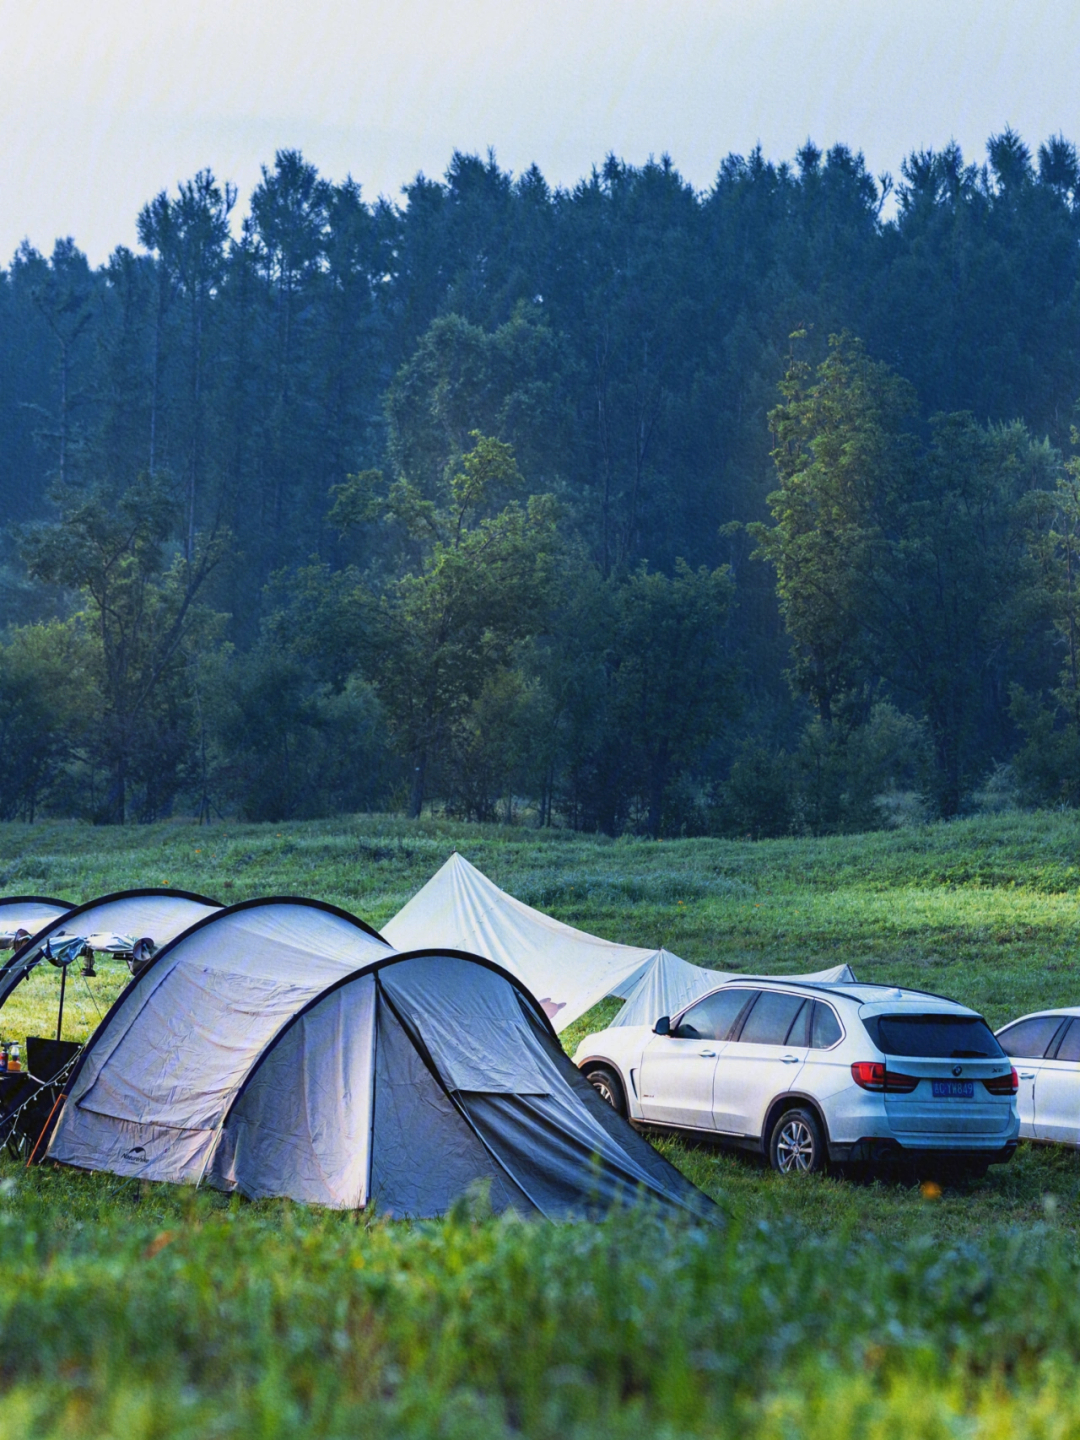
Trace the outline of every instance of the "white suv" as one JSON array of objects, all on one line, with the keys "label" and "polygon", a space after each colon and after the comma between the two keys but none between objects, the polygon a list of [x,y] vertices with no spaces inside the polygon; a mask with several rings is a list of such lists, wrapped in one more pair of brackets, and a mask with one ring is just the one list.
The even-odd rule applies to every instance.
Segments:
[{"label": "white suv", "polygon": [[574,1061],[607,1101],[633,1121],[690,1131],[763,1153],[783,1173],[820,1170],[830,1160],[837,1163],[875,1162],[902,1155],[976,1173],[1012,1157],[1019,1133],[1016,1071],[982,1017],[955,1002],[918,991],[869,984],[788,982],[740,978],[716,989],[674,1017],[662,1017],[654,1027],[612,1027],[582,1040]]}]

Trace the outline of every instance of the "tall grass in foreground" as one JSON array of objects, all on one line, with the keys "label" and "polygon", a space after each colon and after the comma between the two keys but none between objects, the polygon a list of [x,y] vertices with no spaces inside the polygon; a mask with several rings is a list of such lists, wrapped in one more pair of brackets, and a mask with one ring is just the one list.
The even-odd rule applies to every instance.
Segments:
[{"label": "tall grass in foreground", "polygon": [[8,1176],[0,1205],[0,1359],[7,1389],[0,1407],[0,1435],[190,1436],[403,1435],[465,1437],[804,1436],[1067,1435],[1080,1420],[1080,1264],[1074,1248],[1039,1228],[946,1248],[922,1239],[895,1245],[811,1232],[789,1222],[732,1221],[721,1231],[629,1213],[597,1226],[560,1226],[488,1218],[464,1204],[443,1221],[407,1224],[318,1213],[287,1205],[241,1205],[210,1196],[45,1170]]}]

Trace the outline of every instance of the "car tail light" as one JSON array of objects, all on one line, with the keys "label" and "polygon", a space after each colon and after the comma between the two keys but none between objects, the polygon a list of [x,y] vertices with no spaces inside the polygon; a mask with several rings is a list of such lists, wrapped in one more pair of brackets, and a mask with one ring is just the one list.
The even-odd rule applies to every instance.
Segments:
[{"label": "car tail light", "polygon": [[907,1094],[913,1092],[919,1084],[919,1078],[888,1070],[882,1062],[861,1061],[851,1064],[851,1072],[855,1083],[865,1090],[881,1093]]},{"label": "car tail light", "polygon": [[883,1092],[885,1087],[885,1064],[878,1062],[861,1061],[852,1063],[851,1068],[852,1076],[856,1084],[866,1090]]},{"label": "car tail light", "polygon": [[984,1080],[983,1082],[988,1092],[994,1095],[1015,1095],[1018,1091],[1018,1075],[1014,1066],[1008,1075],[1003,1075]]}]

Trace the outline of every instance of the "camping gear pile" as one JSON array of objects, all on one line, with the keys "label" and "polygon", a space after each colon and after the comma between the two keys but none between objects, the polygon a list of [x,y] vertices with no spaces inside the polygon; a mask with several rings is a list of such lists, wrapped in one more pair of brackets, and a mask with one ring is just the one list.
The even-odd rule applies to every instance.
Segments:
[{"label": "camping gear pile", "polygon": [[[563,924],[509,896],[456,853],[379,935],[354,915],[313,899],[267,898],[229,906],[171,889],[127,891],[77,906],[31,896],[0,900],[0,938],[13,952],[0,969],[0,1008],[41,964],[61,970],[55,1037],[27,1036],[25,1070],[0,1073],[0,1141],[27,1158],[154,1180],[210,1185],[254,1198],[278,1196],[337,1208],[377,1206],[383,1214],[438,1215],[471,1186],[486,1189],[493,1209],[560,1218],[595,1216],[638,1199],[701,1215],[711,1203],[610,1108],[565,1055],[556,1034],[608,995],[625,999],[616,1024],[649,1023],[726,978],[660,950],[614,944]],[[94,955],[125,959],[132,976],[84,1046],[62,1036],[67,970],[81,958],[83,979],[95,976]],[[850,978],[846,966],[812,978]]]}]

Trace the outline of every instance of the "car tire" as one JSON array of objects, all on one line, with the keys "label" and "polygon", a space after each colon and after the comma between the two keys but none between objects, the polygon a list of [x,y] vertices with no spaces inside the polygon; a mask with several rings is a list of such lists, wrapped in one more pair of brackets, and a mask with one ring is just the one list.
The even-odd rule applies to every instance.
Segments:
[{"label": "car tire", "polygon": [[611,1106],[617,1113],[625,1117],[627,1113],[625,1094],[620,1080],[614,1072],[603,1066],[592,1066],[585,1071],[585,1077],[605,1102]]},{"label": "car tire", "polygon": [[815,1173],[824,1169],[826,1161],[825,1141],[820,1123],[815,1115],[808,1108],[796,1107],[784,1111],[775,1122],[769,1140],[768,1158],[772,1169],[782,1174]]}]

